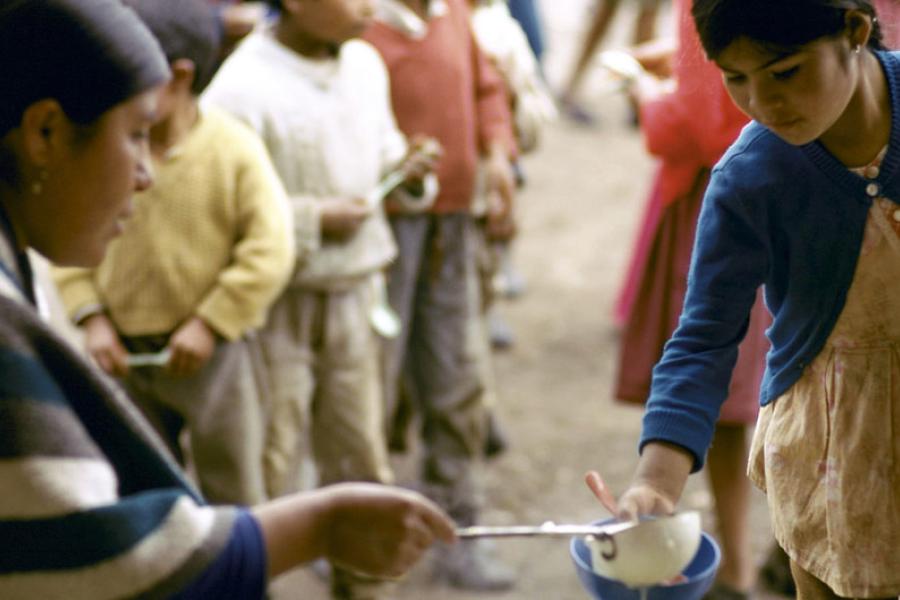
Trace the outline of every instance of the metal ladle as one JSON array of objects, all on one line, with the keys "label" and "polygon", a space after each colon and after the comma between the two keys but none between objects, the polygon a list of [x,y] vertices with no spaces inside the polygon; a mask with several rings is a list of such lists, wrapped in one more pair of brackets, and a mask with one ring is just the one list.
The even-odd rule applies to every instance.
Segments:
[{"label": "metal ladle", "polygon": [[457,537],[461,539],[488,538],[527,537],[546,536],[555,537],[592,536],[599,538],[611,537],[616,534],[640,525],[640,522],[616,522],[606,525],[584,525],[578,524],[558,525],[549,521],[539,526],[473,526],[456,529]]}]

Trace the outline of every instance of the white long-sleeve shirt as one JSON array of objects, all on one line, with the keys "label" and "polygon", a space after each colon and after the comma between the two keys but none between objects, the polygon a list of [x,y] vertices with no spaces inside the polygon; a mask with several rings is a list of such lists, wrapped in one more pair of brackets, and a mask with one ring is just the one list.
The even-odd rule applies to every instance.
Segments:
[{"label": "white long-sleeve shirt", "polygon": [[269,30],[259,30],[250,35],[225,62],[204,95],[203,101],[223,108],[249,124],[262,136],[291,200],[294,212],[298,260],[293,286],[316,289],[334,289],[385,266],[396,254],[396,247],[382,209],[378,207],[349,240],[335,241],[321,237],[320,212],[323,200],[330,198],[364,198],[376,188],[382,176],[401,161],[407,149],[405,137],[398,129],[391,109],[389,81],[386,69],[377,51],[364,41],[352,40],[342,45],[337,57],[318,60],[308,59],[279,43]]}]

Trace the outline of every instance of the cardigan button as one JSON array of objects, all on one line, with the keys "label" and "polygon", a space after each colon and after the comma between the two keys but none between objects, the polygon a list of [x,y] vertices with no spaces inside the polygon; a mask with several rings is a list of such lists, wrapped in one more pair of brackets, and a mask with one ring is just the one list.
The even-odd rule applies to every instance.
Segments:
[{"label": "cardigan button", "polygon": [[876,183],[871,183],[866,186],[866,193],[871,197],[877,197],[880,192],[880,186]]},{"label": "cardigan button", "polygon": [[880,175],[880,170],[878,166],[873,165],[865,168],[865,176],[870,179],[875,179]]}]

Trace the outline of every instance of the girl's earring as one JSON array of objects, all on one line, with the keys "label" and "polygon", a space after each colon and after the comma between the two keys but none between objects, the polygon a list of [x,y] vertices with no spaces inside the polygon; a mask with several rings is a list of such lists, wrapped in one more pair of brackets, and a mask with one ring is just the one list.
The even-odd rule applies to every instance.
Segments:
[{"label": "girl's earring", "polygon": [[48,178],[48,172],[43,169],[39,173],[38,177],[31,185],[31,190],[32,194],[36,196],[41,194],[43,190],[43,184]]},{"label": "girl's earring", "polygon": [[856,54],[860,54],[861,50],[861,46],[862,45],[858,44],[853,47],[853,52]]}]

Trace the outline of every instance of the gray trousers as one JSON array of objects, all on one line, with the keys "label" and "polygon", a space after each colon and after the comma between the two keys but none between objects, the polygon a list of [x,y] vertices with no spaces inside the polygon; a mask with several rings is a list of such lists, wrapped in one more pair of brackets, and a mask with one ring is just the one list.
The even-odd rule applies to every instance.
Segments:
[{"label": "gray trousers", "polygon": [[[262,455],[265,415],[258,379],[259,351],[253,341],[242,340],[234,342],[219,342],[209,362],[195,376],[175,378],[159,367],[134,367],[122,382],[132,398],[180,461],[184,462],[179,441],[183,428],[189,432],[191,463],[203,495],[212,503],[254,505],[266,499],[262,468]],[[158,351],[162,346],[151,338],[124,338],[124,342],[131,352]]]},{"label": "gray trousers", "polygon": [[379,369],[380,349],[369,321],[372,299],[370,278],[363,278],[347,290],[326,292],[289,288],[272,307],[267,324],[260,333],[271,411],[264,452],[264,468],[268,492],[273,498],[301,489],[304,480],[303,463],[310,458],[314,459],[320,484],[359,480],[391,483],[393,479],[383,432],[383,404]]},{"label": "gray trousers", "polygon": [[389,415],[396,409],[400,378],[405,389],[421,413],[424,460],[422,471],[424,490],[460,521],[472,521],[480,503],[476,472],[485,432],[484,384],[473,337],[472,295],[475,278],[474,223],[470,215],[461,213],[445,215],[404,215],[390,219],[400,253],[387,274],[389,301],[404,325],[398,338],[387,341],[384,362],[386,407]]}]

